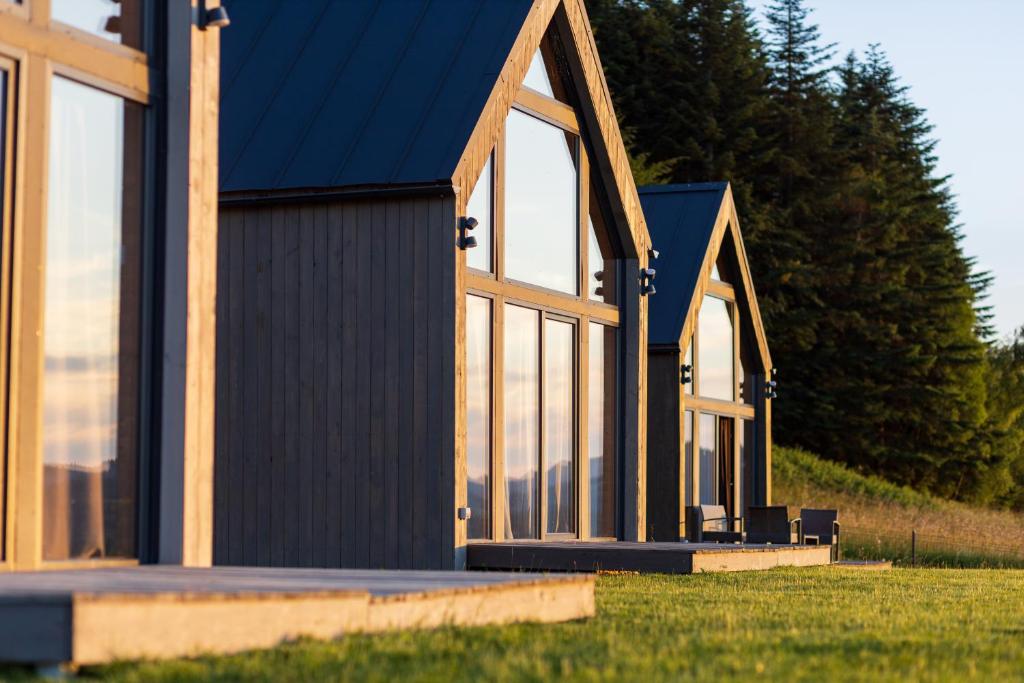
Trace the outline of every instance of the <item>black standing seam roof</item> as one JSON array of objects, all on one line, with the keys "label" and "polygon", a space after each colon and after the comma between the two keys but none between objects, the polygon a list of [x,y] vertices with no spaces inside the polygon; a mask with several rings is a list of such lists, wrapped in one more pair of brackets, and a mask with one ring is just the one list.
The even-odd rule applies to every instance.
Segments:
[{"label": "black standing seam roof", "polygon": [[531,7],[533,0],[224,0],[233,22],[222,34],[220,157],[220,191],[255,191],[340,188],[349,186],[419,184],[450,180]]},{"label": "black standing seam roof", "polygon": [[654,248],[659,251],[659,257],[653,264],[657,269],[656,294],[649,301],[649,329],[648,340],[650,344],[674,344],[678,343],[694,291],[698,283],[701,269],[728,183],[723,182],[646,186],[638,188],[642,208]]}]

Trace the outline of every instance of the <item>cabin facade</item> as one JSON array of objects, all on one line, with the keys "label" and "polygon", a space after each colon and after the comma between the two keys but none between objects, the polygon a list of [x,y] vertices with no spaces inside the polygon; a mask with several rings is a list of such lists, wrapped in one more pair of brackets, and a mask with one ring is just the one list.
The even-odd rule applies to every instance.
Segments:
[{"label": "cabin facade", "polygon": [[[0,2],[0,379],[0,429],[4,446],[0,463],[0,570],[107,568],[158,562],[182,565],[211,563],[216,249],[216,188],[219,31],[190,2],[66,2],[38,1]],[[5,634],[28,633],[32,622],[23,614],[4,611],[0,622]]]},{"label": "cabin facade", "polygon": [[221,564],[343,567],[462,568],[467,540],[599,538],[642,540],[645,532],[644,428],[647,330],[641,275],[651,245],[581,0],[326,3],[319,16],[265,0],[228,3],[234,23],[224,43],[222,100],[214,560]]},{"label": "cabin facade", "polygon": [[651,299],[648,354],[648,539],[674,542],[687,536],[690,506],[722,505],[729,517],[746,517],[746,506],[771,504],[771,428],[772,366],[729,183],[686,184],[640,187],[640,196],[652,238],[660,252],[657,262],[659,272],[658,295]]}]

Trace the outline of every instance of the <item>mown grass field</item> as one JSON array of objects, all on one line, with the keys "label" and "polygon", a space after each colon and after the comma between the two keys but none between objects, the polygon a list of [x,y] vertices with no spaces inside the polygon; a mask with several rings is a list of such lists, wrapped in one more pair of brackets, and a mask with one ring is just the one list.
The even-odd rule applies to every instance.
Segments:
[{"label": "mown grass field", "polygon": [[919,564],[941,567],[969,567],[1024,568],[1024,514],[973,507],[928,496],[874,477],[864,476],[800,450],[776,447],[773,451],[773,501],[777,504],[788,504],[794,517],[801,507],[838,508],[843,529],[843,547],[846,558],[890,559],[904,565],[911,564],[911,530],[918,532],[917,559]]},{"label": "mown grass field", "polygon": [[[324,680],[411,681],[671,681],[680,680],[875,681],[1020,680],[1024,675],[1024,572],[1004,570],[897,569],[886,573],[834,568],[815,568],[732,574],[681,576],[604,575],[598,578],[598,615],[591,620],[555,625],[524,625],[349,637],[336,642],[300,642],[271,650],[228,657],[146,664],[123,664],[84,671],[82,675],[112,681],[307,681]],[[20,677],[19,672],[8,670],[5,677]]]}]

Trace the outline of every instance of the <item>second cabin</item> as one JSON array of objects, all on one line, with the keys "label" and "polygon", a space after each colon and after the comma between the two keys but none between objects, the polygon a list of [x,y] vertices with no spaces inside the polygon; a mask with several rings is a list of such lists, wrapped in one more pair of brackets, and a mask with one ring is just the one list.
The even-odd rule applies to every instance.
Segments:
[{"label": "second cabin", "polygon": [[658,249],[658,294],[650,301],[648,392],[648,540],[673,541],[693,536],[691,507],[701,505],[723,506],[728,517],[746,517],[746,507],[771,503],[771,428],[772,366],[729,183],[645,186],[639,190],[651,236]]},{"label": "second cabin", "polygon": [[318,13],[270,0],[229,2],[233,25],[223,41],[214,559],[219,564],[419,568],[464,567],[467,541],[583,539],[642,540],[645,532],[646,278],[649,238],[582,0],[320,1]]}]

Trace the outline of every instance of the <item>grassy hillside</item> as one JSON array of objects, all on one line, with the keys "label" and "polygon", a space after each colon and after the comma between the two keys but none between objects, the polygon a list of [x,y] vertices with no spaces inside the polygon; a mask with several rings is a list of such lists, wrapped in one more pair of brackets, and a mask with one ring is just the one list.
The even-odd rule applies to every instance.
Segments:
[{"label": "grassy hillside", "polygon": [[839,508],[844,539],[843,546],[846,557],[893,559],[900,564],[909,564],[911,552],[911,531],[917,530],[918,563],[932,566],[971,567],[1024,567],[1024,514],[977,508],[928,496],[874,477],[865,476],[801,450],[777,447],[773,451],[773,502],[790,506],[792,515],[799,514],[799,507]]},{"label": "grassy hillside", "polygon": [[454,629],[348,637],[336,642],[300,642],[265,651],[163,663],[118,665],[85,671],[88,677],[131,683],[146,681],[550,681],[904,681],[1017,680],[1024,669],[1024,648],[1020,647],[1024,593],[1024,572],[928,569],[873,572],[826,567],[693,576],[609,575],[598,577],[596,618],[564,624]]}]

